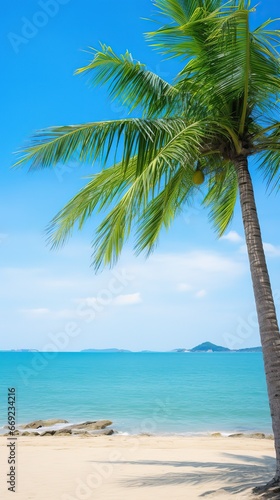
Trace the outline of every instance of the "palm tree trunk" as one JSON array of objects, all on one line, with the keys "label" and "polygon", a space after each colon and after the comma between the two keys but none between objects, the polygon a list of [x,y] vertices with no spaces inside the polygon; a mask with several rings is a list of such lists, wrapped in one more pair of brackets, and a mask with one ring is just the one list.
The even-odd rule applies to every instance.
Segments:
[{"label": "palm tree trunk", "polygon": [[267,384],[273,431],[275,440],[276,460],[276,473],[274,479],[265,486],[270,487],[280,483],[280,340],[279,329],[267,266],[262,241],[251,177],[248,168],[248,161],[246,156],[239,156],[235,161],[235,165],[238,178],[241,208],[249,259],[259,325]]}]

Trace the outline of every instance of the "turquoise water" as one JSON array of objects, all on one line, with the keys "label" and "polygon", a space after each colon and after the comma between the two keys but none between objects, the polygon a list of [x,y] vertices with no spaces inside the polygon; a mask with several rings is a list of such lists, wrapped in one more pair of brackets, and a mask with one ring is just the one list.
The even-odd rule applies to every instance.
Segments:
[{"label": "turquoise water", "polygon": [[85,420],[108,419],[113,421],[113,428],[121,432],[136,433],[146,432],[153,433],[196,433],[216,431],[228,432],[239,431],[256,431],[271,432],[271,428],[262,357],[261,353],[60,353],[8,353],[0,352],[0,428],[7,423],[7,387],[15,387],[17,392],[17,424],[37,419],[54,418],[64,418],[72,422],[80,422]]}]

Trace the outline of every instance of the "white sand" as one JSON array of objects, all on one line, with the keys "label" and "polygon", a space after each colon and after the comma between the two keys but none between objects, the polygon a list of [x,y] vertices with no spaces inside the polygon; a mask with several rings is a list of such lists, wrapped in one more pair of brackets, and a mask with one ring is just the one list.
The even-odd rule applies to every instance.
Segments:
[{"label": "white sand", "polygon": [[115,436],[85,437],[72,436],[66,437],[19,437],[17,441],[17,490],[14,496],[7,490],[6,477],[8,470],[7,460],[8,456],[7,439],[0,436],[0,498],[4,500],[14,498],[18,500],[85,500],[91,499],[114,500],[188,500],[206,498],[225,500],[232,497],[236,499],[251,499],[251,488],[270,479],[274,471],[274,441],[267,439],[206,437],[154,437],[143,436],[137,437]]}]

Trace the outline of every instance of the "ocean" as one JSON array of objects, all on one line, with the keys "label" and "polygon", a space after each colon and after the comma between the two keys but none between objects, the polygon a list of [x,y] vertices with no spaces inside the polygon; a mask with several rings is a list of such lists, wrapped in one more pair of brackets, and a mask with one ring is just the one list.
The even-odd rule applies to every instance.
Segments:
[{"label": "ocean", "polygon": [[113,429],[121,433],[136,434],[144,433],[155,434],[203,434],[211,432],[221,432],[226,434],[234,432],[260,432],[271,433],[271,426],[263,363],[261,353],[45,353],[0,352],[0,433],[7,422],[7,400],[8,388],[16,388],[16,413],[17,425],[39,419],[62,418],[74,423],[89,420],[108,419],[113,421]]}]

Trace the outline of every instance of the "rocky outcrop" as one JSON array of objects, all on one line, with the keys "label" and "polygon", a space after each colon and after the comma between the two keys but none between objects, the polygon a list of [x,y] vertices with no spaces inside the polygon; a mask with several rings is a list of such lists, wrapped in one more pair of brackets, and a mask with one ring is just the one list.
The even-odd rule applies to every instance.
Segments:
[{"label": "rocky outcrop", "polygon": [[82,438],[91,437],[91,438],[94,437],[98,437],[99,434],[94,434],[87,431],[74,431],[71,433],[75,436],[78,436]]},{"label": "rocky outcrop", "polygon": [[72,429],[62,428],[63,429],[56,430],[54,434],[57,435],[71,435],[72,433]]},{"label": "rocky outcrop", "polygon": [[[57,424],[68,424],[68,420],[58,419],[49,419],[47,420],[37,420],[20,426],[20,429],[24,429],[24,431],[15,430],[13,435],[20,436],[60,436],[79,435],[85,437],[95,437],[101,435],[110,435],[114,434],[113,429],[105,429],[112,424],[112,421],[108,420],[87,421],[79,424],[73,424],[57,429],[44,429],[41,428],[53,426]],[[43,432],[36,432],[37,428],[43,430]],[[11,434],[6,432],[5,436],[9,436]],[[33,432],[32,429],[35,429]]]},{"label": "rocky outcrop", "polygon": [[57,432],[53,430],[49,430],[51,431],[46,431],[40,434],[42,436],[52,436]]},{"label": "rocky outcrop", "polygon": [[83,423],[79,424],[75,424],[65,427],[64,430],[68,429],[92,431],[93,430],[99,430],[104,429],[109,426],[112,425],[112,421],[106,420],[101,420],[97,421],[87,421]]},{"label": "rocky outcrop", "polygon": [[114,430],[112,429],[108,429],[106,430],[100,434],[102,435],[106,435],[110,436],[110,435],[114,434]]},{"label": "rocky outcrop", "polygon": [[263,433],[253,433],[249,435],[250,438],[261,439],[265,439],[266,437],[267,436]]},{"label": "rocky outcrop", "polygon": [[24,429],[37,429],[43,427],[47,427],[62,423],[70,423],[66,420],[62,419],[50,419],[46,420],[37,420],[27,424],[20,426]]},{"label": "rocky outcrop", "polygon": [[11,432],[9,432],[2,435],[12,437],[15,436],[19,436],[22,434],[17,430],[13,431],[11,435]]}]

